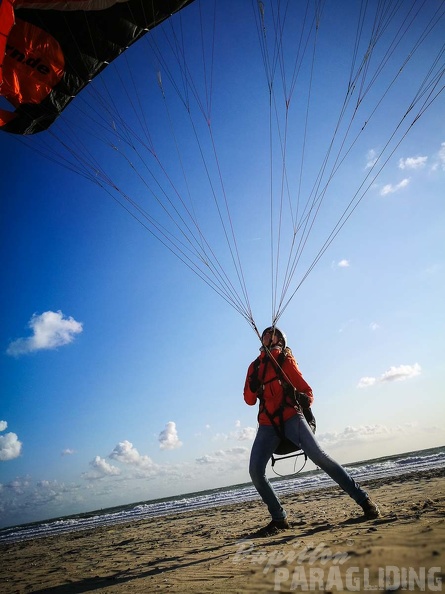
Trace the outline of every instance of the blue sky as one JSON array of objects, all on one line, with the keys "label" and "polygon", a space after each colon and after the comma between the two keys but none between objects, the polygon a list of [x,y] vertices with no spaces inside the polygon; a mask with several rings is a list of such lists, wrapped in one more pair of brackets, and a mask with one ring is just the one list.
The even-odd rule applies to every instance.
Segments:
[{"label": "blue sky", "polygon": [[[194,134],[164,70],[153,57],[153,48],[143,41],[113,65],[63,113],[52,133],[23,139],[1,134],[1,291],[0,522],[3,526],[248,481],[248,456],[256,428],[256,409],[243,404],[242,391],[248,363],[256,357],[260,342],[247,321],[96,184],[54,162],[62,156],[59,140],[74,142],[63,126],[76,123],[76,155],[100,160],[94,180],[107,173],[123,193],[144,205],[164,226],[172,223],[150,194],[154,181],[123,139],[124,122],[139,134],[139,123],[129,111],[114,65],[126,76],[130,61],[143,80],[138,92],[160,163],[151,162],[162,200],[168,195],[178,209],[189,198],[181,170],[184,166],[200,229],[235,286],[237,282]],[[386,94],[387,86],[421,28],[421,22],[400,43],[367,93],[362,84],[362,100],[345,145],[352,147],[331,179],[329,173],[347,127],[345,119],[333,145],[324,179],[328,187],[287,294],[289,299],[345,207],[365,181],[366,194],[342,230],[292,298],[279,320],[305,377],[314,390],[319,441],[333,457],[344,463],[444,444],[443,353],[445,142],[444,94],[440,95],[402,139],[385,148],[427,71],[427,64],[443,44],[444,16]],[[287,130],[285,171],[294,210],[299,187],[302,205],[310,194],[330,144],[348,83],[354,30],[344,24],[353,8],[346,1],[339,10],[327,3],[321,18],[308,112],[310,49],[305,53],[294,91],[288,90],[295,61],[288,33],[296,19],[306,40],[301,15],[288,14],[283,39],[290,120],[285,128],[281,76],[275,74],[272,126],[269,122],[269,96],[252,5],[230,2],[217,11],[213,68],[209,66],[211,12],[204,11],[207,79],[203,77],[196,35],[198,2],[181,14],[188,66],[202,98],[211,93],[211,109],[203,117],[191,99],[193,118],[220,205],[227,199],[254,319],[260,330],[272,321],[272,260],[277,254],[278,229],[282,230],[279,255],[279,288],[292,237],[287,195],[282,191],[283,147],[276,139]],[[107,89],[115,96],[119,113],[109,117],[113,148],[106,150],[86,116]],[[154,44],[168,55],[165,38],[180,22],[177,18],[153,34]],[[376,47],[366,81],[384,56],[393,23]],[[270,3],[265,3],[268,41],[273,44]],[[208,115],[214,137],[217,162],[207,132]],[[159,68],[166,97],[167,113],[157,81]],[[271,195],[273,200],[274,251],[271,255]],[[161,166],[170,174],[178,193],[165,181]],[[435,4],[431,1],[421,18],[426,22]],[[282,222],[278,225],[281,194],[283,198]],[[37,150],[52,150],[50,161]],[[372,108],[385,95],[375,115]],[[414,109],[401,125],[413,120]],[[222,193],[217,164],[225,187]]]}]

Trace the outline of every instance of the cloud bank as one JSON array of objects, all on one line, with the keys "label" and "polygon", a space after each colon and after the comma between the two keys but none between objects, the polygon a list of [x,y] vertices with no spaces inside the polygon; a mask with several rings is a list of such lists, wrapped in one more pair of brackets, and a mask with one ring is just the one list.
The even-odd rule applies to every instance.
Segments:
[{"label": "cloud bank", "polygon": [[356,445],[360,443],[369,442],[375,440],[390,439],[399,434],[408,434],[412,433],[412,426],[404,426],[388,427],[384,425],[376,424],[372,425],[360,425],[356,427],[352,426],[347,426],[342,432],[327,432],[319,435],[317,440],[325,447],[334,447],[346,445]]}]

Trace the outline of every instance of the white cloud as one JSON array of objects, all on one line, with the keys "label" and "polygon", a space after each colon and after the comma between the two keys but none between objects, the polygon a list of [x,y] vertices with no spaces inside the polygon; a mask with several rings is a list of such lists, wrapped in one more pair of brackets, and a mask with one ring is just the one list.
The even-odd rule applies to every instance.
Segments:
[{"label": "white cloud", "polygon": [[145,455],[141,455],[131,442],[125,440],[117,444],[109,456],[109,458],[138,468],[144,470],[154,470],[158,467],[152,460],[151,458]]},{"label": "white cloud", "polygon": [[60,310],[56,312],[48,311],[40,315],[34,314],[28,324],[29,328],[33,331],[33,335],[26,338],[20,338],[10,343],[6,353],[13,356],[18,356],[41,350],[48,350],[57,348],[70,343],[74,340],[75,335],[81,333],[83,329],[82,323],[78,322],[71,317],[65,317]]},{"label": "white cloud", "polygon": [[5,431],[8,425],[6,421],[2,420],[0,422],[0,432],[4,431],[4,429]]},{"label": "white cloud", "polygon": [[243,458],[248,451],[246,448],[239,446],[240,447],[235,447],[225,451],[225,456],[233,457],[237,457],[242,456]]},{"label": "white cloud", "polygon": [[91,480],[95,480],[103,478],[109,476],[116,476],[121,473],[120,469],[116,467],[111,465],[104,459],[99,456],[97,456],[89,463],[93,470],[91,472],[83,474],[84,478]]},{"label": "white cloud", "polygon": [[160,449],[165,450],[171,450],[179,448],[183,445],[178,436],[175,422],[171,421],[166,424],[165,428],[159,435],[159,439]]},{"label": "white cloud", "polygon": [[401,365],[397,367],[393,366],[391,367],[378,378],[374,377],[364,377],[359,380],[357,387],[360,388],[365,388],[373,385],[377,383],[382,383],[396,381],[401,381],[415,377],[421,374],[421,367],[417,362],[413,365]]},{"label": "white cloud", "polygon": [[205,465],[206,464],[211,464],[215,462],[215,459],[211,456],[207,454],[195,460],[199,464]]},{"label": "white cloud", "polygon": [[241,423],[238,419],[235,423],[236,430],[228,433],[217,433],[213,435],[213,441],[253,441],[256,435],[257,430],[252,427],[242,427]]},{"label": "white cloud", "polygon": [[369,326],[372,331],[375,331],[379,329],[380,327],[380,325],[376,322],[371,322],[370,326]]},{"label": "white cloud", "polygon": [[331,269],[334,270],[337,268],[346,268],[350,267],[350,261],[347,259],[342,259],[338,261],[338,262],[334,260],[331,263]]},{"label": "white cloud", "polygon": [[383,382],[399,381],[409,379],[417,376],[421,374],[421,367],[417,362],[413,365],[401,365],[398,367],[393,366],[381,376],[380,381]]},{"label": "white cloud", "polygon": [[359,381],[358,386],[356,387],[363,388],[368,387],[374,385],[377,381],[378,380],[374,377],[362,377]]},{"label": "white cloud", "polygon": [[383,196],[399,191],[404,188],[408,186],[410,182],[410,178],[406,178],[402,180],[402,181],[395,185],[392,184],[388,184],[383,187],[380,192],[380,195]]},{"label": "white cloud", "polygon": [[239,441],[250,441],[254,439],[256,435],[257,431],[255,428],[251,427],[246,427],[241,429],[238,433],[237,438]]},{"label": "white cloud", "polygon": [[445,142],[441,143],[441,149],[439,150],[438,155],[439,162],[443,170],[444,169],[445,171]]},{"label": "white cloud", "polygon": [[368,169],[373,167],[377,161],[377,154],[375,150],[374,149],[370,149],[367,154],[366,157],[366,164],[365,169]]},{"label": "white cloud", "polygon": [[430,171],[436,172],[439,168],[445,171],[445,142],[443,142],[438,152],[434,155],[432,163],[430,169]]},{"label": "white cloud", "polygon": [[5,485],[8,489],[14,493],[14,494],[19,495],[23,494],[30,485],[30,481],[28,479],[24,478],[19,478],[21,479],[16,479]]},{"label": "white cloud", "polygon": [[348,426],[341,432],[329,432],[318,435],[318,441],[325,447],[331,447],[356,443],[368,442],[377,439],[379,440],[393,437],[393,435],[408,432],[413,428],[400,426],[389,428],[384,425],[374,424],[376,425],[361,425],[357,427]]},{"label": "white cloud", "polygon": [[0,461],[6,461],[14,459],[20,456],[22,447],[22,443],[18,440],[18,436],[14,433],[11,432],[4,435],[0,436]]},{"label": "white cloud", "polygon": [[66,483],[55,480],[40,480],[34,481],[29,477],[18,477],[14,481],[4,484],[1,490],[0,505],[0,526],[15,525],[42,520],[53,517],[59,517],[90,510],[113,505],[115,500],[108,502],[96,496],[97,492],[104,493],[106,484],[102,481],[92,481],[86,484],[78,483]]},{"label": "white cloud", "polygon": [[237,465],[245,463],[248,457],[249,451],[246,447],[235,447],[225,450],[217,450],[211,455],[207,454],[201,457],[196,459],[196,463],[200,465],[206,465],[217,466],[219,470],[233,470]]},{"label": "white cloud", "polygon": [[62,456],[67,456],[75,454],[75,450],[69,448],[65,448],[61,453]]},{"label": "white cloud", "polygon": [[406,169],[418,169],[423,168],[426,164],[428,157],[426,156],[420,156],[418,157],[409,157],[405,159],[400,159],[399,162],[398,167],[403,170]]}]

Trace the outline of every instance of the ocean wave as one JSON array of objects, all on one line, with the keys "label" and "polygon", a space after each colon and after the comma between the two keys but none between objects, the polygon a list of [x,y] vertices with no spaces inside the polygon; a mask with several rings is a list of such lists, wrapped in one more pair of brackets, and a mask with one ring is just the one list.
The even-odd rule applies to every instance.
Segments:
[{"label": "ocean wave", "polygon": [[[197,493],[187,496],[181,496],[129,506],[119,511],[108,512],[105,510],[99,514],[85,514],[29,525],[19,526],[0,530],[0,544],[10,543],[59,534],[130,522],[145,518],[163,516],[253,500],[259,497],[252,485],[247,484]],[[445,448],[436,448],[436,451],[416,452],[348,465],[348,472],[357,480],[369,480],[377,478],[392,477],[409,472],[445,467]],[[281,479],[274,479],[274,488],[279,495],[327,487],[335,484],[330,477],[321,471],[316,470]]]}]

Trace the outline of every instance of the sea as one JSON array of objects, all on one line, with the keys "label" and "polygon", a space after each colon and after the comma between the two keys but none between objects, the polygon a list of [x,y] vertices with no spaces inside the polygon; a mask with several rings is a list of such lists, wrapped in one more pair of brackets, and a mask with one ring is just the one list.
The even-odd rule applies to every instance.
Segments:
[{"label": "sea", "polygon": [[[0,545],[55,535],[133,522],[142,519],[178,514],[258,499],[258,495],[251,483],[219,488],[193,493],[136,503],[34,523],[0,529]],[[373,459],[344,465],[356,481],[368,481],[374,479],[389,479],[407,474],[445,468],[445,446]],[[274,488],[279,495],[330,487],[336,484],[322,471],[318,469],[272,479]]]}]

